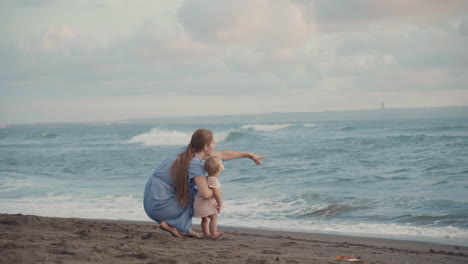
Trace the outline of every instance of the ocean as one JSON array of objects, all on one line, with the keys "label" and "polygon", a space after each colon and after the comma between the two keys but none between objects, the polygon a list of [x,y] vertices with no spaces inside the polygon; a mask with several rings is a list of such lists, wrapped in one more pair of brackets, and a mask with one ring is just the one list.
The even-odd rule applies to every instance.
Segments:
[{"label": "ocean", "polygon": [[[260,167],[248,159],[225,161],[225,171],[220,178],[224,192],[223,197],[227,205],[219,219],[220,225],[228,226],[402,239],[449,244],[468,245],[468,118],[413,118],[385,120],[324,120],[312,122],[283,122],[183,123],[175,124],[156,122],[81,124],[52,124],[7,126],[0,128],[0,213],[16,213],[58,217],[150,221],[143,209],[142,201],[145,184],[159,163],[188,144],[192,132],[199,128],[206,128],[215,132],[218,144],[217,150],[229,150],[250,152],[269,156]],[[194,219],[194,225],[198,225],[200,219]]]}]

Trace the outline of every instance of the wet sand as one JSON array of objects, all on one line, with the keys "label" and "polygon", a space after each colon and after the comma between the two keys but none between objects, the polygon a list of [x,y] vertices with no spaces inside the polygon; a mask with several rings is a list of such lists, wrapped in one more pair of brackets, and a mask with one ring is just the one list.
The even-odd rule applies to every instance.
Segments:
[{"label": "wet sand", "polygon": [[[196,263],[251,263],[324,263],[329,264],[352,263],[409,263],[413,264],[438,263],[468,263],[468,247],[460,247],[456,245],[442,245],[418,242],[305,233],[285,232],[219,227],[227,234],[216,240],[210,240],[191,238],[176,238],[159,228],[155,222],[135,222],[92,220],[71,218],[57,218],[21,215],[0,214],[0,263],[171,263],[175,264]],[[359,256],[358,261],[354,262],[345,259],[339,260],[337,256]],[[201,230],[196,226],[195,231]]]}]

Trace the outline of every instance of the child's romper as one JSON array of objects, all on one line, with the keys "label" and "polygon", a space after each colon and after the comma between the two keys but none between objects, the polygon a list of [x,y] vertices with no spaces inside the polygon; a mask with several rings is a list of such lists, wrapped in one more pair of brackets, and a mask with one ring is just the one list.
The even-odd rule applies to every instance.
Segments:
[{"label": "child's romper", "polygon": [[[210,199],[205,199],[198,193],[195,198],[194,205],[194,217],[198,217],[199,218],[204,217],[218,213],[217,212],[217,203],[215,198],[214,197]],[[221,185],[219,181],[218,177],[212,176],[208,176],[207,179],[208,186],[213,189],[221,189]]]}]

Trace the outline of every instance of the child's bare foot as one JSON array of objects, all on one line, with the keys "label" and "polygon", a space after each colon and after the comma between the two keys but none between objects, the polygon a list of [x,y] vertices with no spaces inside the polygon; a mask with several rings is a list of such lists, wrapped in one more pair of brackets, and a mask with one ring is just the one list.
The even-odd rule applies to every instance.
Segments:
[{"label": "child's bare foot", "polygon": [[182,237],[179,233],[177,229],[175,227],[171,226],[164,221],[162,223],[161,221],[160,227],[164,230],[168,232],[174,236],[174,237],[178,237],[182,238]]},{"label": "child's bare foot", "polygon": [[217,232],[217,233],[213,235],[212,234],[210,238],[212,239],[216,239],[220,237],[225,233],[223,232]]}]

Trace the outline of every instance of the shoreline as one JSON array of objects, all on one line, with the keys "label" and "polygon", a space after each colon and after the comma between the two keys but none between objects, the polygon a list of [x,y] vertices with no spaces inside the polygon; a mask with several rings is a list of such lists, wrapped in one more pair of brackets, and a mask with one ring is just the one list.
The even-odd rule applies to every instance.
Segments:
[{"label": "shoreline", "polygon": [[[414,263],[418,264],[429,263],[468,263],[468,247],[462,246],[403,240],[328,234],[306,233],[220,226],[220,230],[226,232],[219,240],[210,240],[190,238],[176,238],[159,228],[157,224],[152,222],[49,217],[15,214],[0,214],[0,263],[182,263],[350,263],[349,260],[335,258],[340,256],[351,257],[360,257],[356,263]],[[200,229],[196,224],[193,229],[200,233]]]},{"label": "shoreline", "polygon": [[[389,235],[369,234],[351,233],[346,233],[334,231],[324,232],[312,231],[296,229],[292,230],[282,229],[270,227],[253,227],[245,226],[227,225],[219,224],[220,229],[224,229],[254,231],[258,231],[300,234],[323,235],[328,236],[347,237],[352,238],[385,240],[406,242],[413,243],[429,244],[447,246],[463,246],[468,247],[468,242],[455,239],[445,238],[447,239],[428,237],[404,236],[397,235],[393,236]],[[36,215],[40,217],[66,218],[98,221],[135,224],[150,224],[156,225],[158,224],[149,219],[147,221],[143,220],[110,219],[92,218],[81,218],[71,217]],[[197,229],[201,232],[200,225],[198,222],[193,222],[193,229]],[[6,214],[16,214],[14,213],[3,213]],[[422,238],[428,239],[424,241]]]}]

